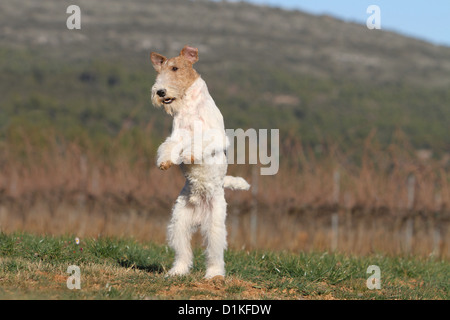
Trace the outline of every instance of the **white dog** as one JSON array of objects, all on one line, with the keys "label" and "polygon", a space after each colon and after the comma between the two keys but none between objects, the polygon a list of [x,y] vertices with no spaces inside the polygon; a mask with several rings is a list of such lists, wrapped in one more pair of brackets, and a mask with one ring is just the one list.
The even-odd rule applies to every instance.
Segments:
[{"label": "white dog", "polygon": [[172,133],[159,148],[157,154],[157,166],[164,171],[174,165],[179,165],[186,179],[186,182],[173,208],[171,221],[168,228],[168,238],[170,246],[175,250],[175,262],[168,275],[186,275],[192,266],[193,256],[191,246],[191,235],[199,226],[206,243],[206,257],[207,261],[206,278],[226,275],[223,256],[226,248],[226,203],[224,195],[224,188],[248,190],[250,186],[245,180],[239,177],[226,176],[227,166],[226,149],[229,143],[225,133],[223,117],[209,93],[205,82],[193,68],[193,64],[198,61],[198,49],[186,46],[181,51],[179,56],[169,59],[157,53],[151,52],[151,60],[155,69],[158,73],[155,83],[152,88],[152,101],[155,107],[163,107],[167,113],[173,116],[173,124]]}]

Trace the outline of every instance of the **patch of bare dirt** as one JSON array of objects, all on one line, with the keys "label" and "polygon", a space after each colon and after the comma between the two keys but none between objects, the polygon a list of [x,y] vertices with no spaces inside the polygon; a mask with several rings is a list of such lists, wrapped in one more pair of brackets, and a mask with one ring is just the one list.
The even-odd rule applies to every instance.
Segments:
[{"label": "patch of bare dirt", "polygon": [[225,278],[220,276],[210,279],[206,279],[186,284],[186,285],[173,285],[160,295],[164,297],[179,298],[185,298],[197,300],[208,299],[214,300],[215,299],[261,299],[265,298],[274,299],[286,298],[291,299],[300,299],[296,295],[291,292],[285,292],[282,296],[278,290],[269,290],[252,282],[230,277]]}]

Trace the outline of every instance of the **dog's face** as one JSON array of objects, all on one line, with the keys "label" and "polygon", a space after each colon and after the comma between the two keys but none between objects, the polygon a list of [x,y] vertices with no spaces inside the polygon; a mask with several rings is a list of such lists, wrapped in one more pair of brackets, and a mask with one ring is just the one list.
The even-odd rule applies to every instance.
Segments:
[{"label": "dog's face", "polygon": [[186,91],[200,75],[193,69],[193,65],[198,59],[198,49],[193,47],[185,46],[181,51],[179,56],[169,59],[157,53],[153,52],[151,54],[151,60],[154,67],[158,74],[155,83],[152,88],[152,102],[155,107],[164,107],[167,113],[172,115],[182,104],[183,97]]}]

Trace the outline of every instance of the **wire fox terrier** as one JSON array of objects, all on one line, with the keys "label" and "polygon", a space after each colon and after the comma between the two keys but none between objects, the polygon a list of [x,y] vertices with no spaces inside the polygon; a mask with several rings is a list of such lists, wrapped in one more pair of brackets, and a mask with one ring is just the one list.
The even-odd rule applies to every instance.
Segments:
[{"label": "wire fox terrier", "polygon": [[223,189],[248,190],[250,186],[243,178],[226,176],[227,166],[226,148],[230,144],[225,132],[223,117],[208,91],[206,83],[193,68],[193,64],[198,61],[198,49],[186,45],[177,57],[169,59],[157,53],[151,52],[151,61],[158,74],[152,89],[152,102],[155,107],[164,107],[165,111],[173,117],[173,126],[171,135],[159,146],[157,153],[157,166],[164,171],[175,165],[179,165],[186,179],[185,184],[173,207],[171,220],[168,227],[168,243],[175,251],[175,261],[167,275],[183,275],[188,273],[193,263],[193,255],[190,242],[192,234],[199,226],[206,244],[206,278],[225,276],[224,251],[227,245],[226,238],[226,202]]}]

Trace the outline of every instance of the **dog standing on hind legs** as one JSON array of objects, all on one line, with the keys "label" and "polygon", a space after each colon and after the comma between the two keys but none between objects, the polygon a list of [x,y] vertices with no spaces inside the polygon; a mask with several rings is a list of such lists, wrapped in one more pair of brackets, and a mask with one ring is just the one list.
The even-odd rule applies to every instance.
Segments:
[{"label": "dog standing on hind legs", "polygon": [[191,247],[191,235],[199,227],[206,244],[206,278],[225,276],[224,253],[226,246],[226,201],[224,195],[224,188],[239,190],[248,190],[250,186],[243,178],[226,176],[227,166],[226,149],[229,144],[224,127],[223,117],[209,93],[205,82],[193,68],[193,64],[198,61],[198,49],[186,45],[177,57],[169,59],[157,53],[151,52],[151,61],[158,74],[152,89],[152,102],[155,107],[164,107],[165,111],[173,117],[173,126],[171,135],[162,143],[157,152],[157,166],[164,171],[175,165],[179,165],[186,179],[185,184],[173,207],[171,220],[168,229],[169,244],[175,251],[175,262],[167,275],[183,275],[188,273],[193,263],[193,255]]}]

